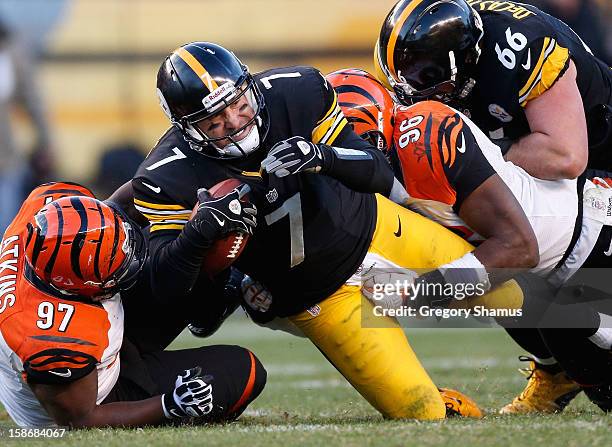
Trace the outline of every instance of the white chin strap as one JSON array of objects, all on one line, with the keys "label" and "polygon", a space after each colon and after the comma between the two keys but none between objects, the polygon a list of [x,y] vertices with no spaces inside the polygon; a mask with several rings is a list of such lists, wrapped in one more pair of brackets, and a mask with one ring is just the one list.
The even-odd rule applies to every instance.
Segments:
[{"label": "white chin strap", "polygon": [[245,137],[237,142],[237,144],[231,143],[223,148],[214,147],[220,154],[233,157],[238,157],[250,154],[258,148],[260,143],[260,137],[257,125],[254,124],[251,129]]}]

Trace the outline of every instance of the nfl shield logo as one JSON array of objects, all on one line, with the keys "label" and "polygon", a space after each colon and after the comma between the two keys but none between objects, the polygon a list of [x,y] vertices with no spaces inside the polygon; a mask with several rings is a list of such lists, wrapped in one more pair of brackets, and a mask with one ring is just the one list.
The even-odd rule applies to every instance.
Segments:
[{"label": "nfl shield logo", "polygon": [[311,316],[316,317],[320,314],[321,309],[319,305],[315,305],[308,309],[307,310],[307,311]]}]

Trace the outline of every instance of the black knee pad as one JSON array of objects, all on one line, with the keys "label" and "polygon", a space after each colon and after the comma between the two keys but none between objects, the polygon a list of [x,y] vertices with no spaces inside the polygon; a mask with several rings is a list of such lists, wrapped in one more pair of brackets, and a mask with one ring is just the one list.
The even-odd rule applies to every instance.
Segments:
[{"label": "black knee pad", "polygon": [[214,357],[214,364],[212,364],[210,355],[206,364],[202,365],[203,370],[212,376],[213,392],[215,403],[215,414],[211,416],[208,422],[222,422],[234,420],[243,412],[250,403],[260,395],[265,386],[267,378],[267,372],[257,357],[249,350],[239,346],[231,345],[218,345],[209,347],[215,350]]}]

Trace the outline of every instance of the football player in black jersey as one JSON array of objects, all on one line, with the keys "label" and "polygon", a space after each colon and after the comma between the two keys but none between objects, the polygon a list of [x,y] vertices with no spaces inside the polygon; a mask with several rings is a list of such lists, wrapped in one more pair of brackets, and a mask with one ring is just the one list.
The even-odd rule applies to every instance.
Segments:
[{"label": "football player in black jersey", "polygon": [[399,100],[406,105],[422,99],[438,99],[463,111],[503,149],[506,159],[522,167],[533,176],[544,179],[574,178],[581,174],[587,165],[593,168],[612,170],[612,69],[594,56],[583,42],[567,25],[532,6],[509,1],[499,2],[483,0],[400,0],[383,23],[375,51],[375,62],[379,78],[395,91]]},{"label": "football player in black jersey", "polygon": [[[472,246],[444,228],[383,198],[398,186],[383,154],[354,133],[343,116],[334,91],[317,69],[303,66],[267,70],[253,76],[232,52],[212,43],[196,42],[179,47],[166,58],[158,73],[158,97],[173,126],[164,134],[138,170],[132,182],[135,206],[150,222],[151,273],[154,292],[162,296],[188,293],[198,277],[205,248],[229,230],[253,233],[235,266],[266,286],[274,297],[267,314],[272,317],[288,317],[326,356],[347,379],[384,417],[432,419],[444,418],[448,395],[442,397],[414,354],[396,320],[388,320],[389,328],[362,327],[361,313],[371,314],[372,303],[362,299],[360,281],[364,266],[404,266],[431,269],[466,255]],[[211,199],[205,190],[228,178],[240,179],[248,188],[248,205],[244,203],[245,188],[238,188],[220,199]],[[511,286],[490,294],[492,298],[522,297],[522,292]],[[198,211],[190,218],[191,211],[199,201]],[[471,414],[465,404],[459,412]]]}]

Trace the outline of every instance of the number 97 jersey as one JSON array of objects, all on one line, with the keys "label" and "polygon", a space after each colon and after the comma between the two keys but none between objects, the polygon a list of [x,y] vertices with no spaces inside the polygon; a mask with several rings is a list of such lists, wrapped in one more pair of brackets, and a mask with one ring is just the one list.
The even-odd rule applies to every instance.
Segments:
[{"label": "number 97 jersey", "polygon": [[469,114],[472,120],[492,139],[507,138],[515,140],[529,133],[530,129],[523,109],[532,101],[550,89],[567,70],[571,59],[578,70],[577,83],[586,113],[598,104],[608,104],[612,102],[612,69],[596,58],[575,32],[564,23],[532,6],[508,1],[501,2],[480,0],[466,0],[480,16],[483,24],[484,34],[481,44],[482,51],[474,75],[476,84],[468,101]]},{"label": "number 97 jersey", "polygon": [[47,285],[34,274],[24,256],[25,246],[28,241],[28,233],[26,225],[45,204],[66,196],[94,196],[85,188],[71,183],[52,183],[37,187],[24,202],[18,214],[6,231],[0,246],[0,401],[13,420],[20,426],[46,426],[53,422],[33,394],[27,383],[61,385],[71,383],[96,370],[98,375],[98,404],[107,396],[118,379],[120,367],[119,354],[123,337],[123,309],[119,295],[100,303],[64,295]]}]

